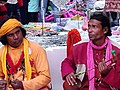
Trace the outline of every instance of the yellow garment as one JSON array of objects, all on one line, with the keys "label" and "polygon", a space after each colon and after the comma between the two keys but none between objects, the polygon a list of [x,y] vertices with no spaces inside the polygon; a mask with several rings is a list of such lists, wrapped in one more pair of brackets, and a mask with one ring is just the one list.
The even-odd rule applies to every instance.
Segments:
[{"label": "yellow garment", "polygon": [[12,30],[17,27],[22,26],[21,22],[20,22],[16,19],[10,19],[8,20],[4,23],[0,29],[0,37],[1,37],[6,34]]},{"label": "yellow garment", "polygon": [[25,66],[27,78],[27,80],[30,80],[31,76],[31,68],[29,60],[29,56],[28,49],[29,51],[28,46],[29,48],[28,41],[25,39],[23,39],[24,47],[24,54],[25,62]]},{"label": "yellow garment", "polygon": [[[17,79],[22,81],[23,82],[24,90],[47,90],[47,88],[46,87],[51,80],[49,67],[47,58],[45,50],[37,44],[30,41],[28,42],[29,46],[29,57],[30,61],[34,62],[33,63],[33,66],[31,66],[32,74],[31,73],[31,78],[30,80],[26,80],[27,76],[26,74],[25,77],[24,82],[23,79],[23,73],[22,71],[18,71],[18,72],[14,74],[14,79]],[[8,45],[8,49],[7,51],[11,57],[13,61],[14,64],[16,64],[21,54],[20,52],[22,52],[24,48],[23,46],[23,42],[18,48],[13,48],[9,46]],[[5,76],[3,72],[1,64],[1,59],[0,62],[0,78],[3,78],[4,80],[4,76]],[[0,48],[0,56],[1,58],[2,54],[4,47]],[[8,88],[7,90],[14,90],[9,88]],[[31,54],[30,52],[31,50]]]},{"label": "yellow garment", "polygon": [[72,20],[83,20],[83,16],[81,16],[78,14],[77,14],[70,19]]},{"label": "yellow garment", "polygon": [[[29,60],[28,49],[29,45],[28,47],[28,41],[25,39],[23,39],[24,47],[24,52],[25,62],[25,66],[27,78],[28,81],[31,77],[31,68]],[[5,80],[9,79],[8,78],[7,75],[6,62],[7,46],[8,45],[5,45],[3,51],[1,60],[2,62],[3,73],[5,74]]]}]

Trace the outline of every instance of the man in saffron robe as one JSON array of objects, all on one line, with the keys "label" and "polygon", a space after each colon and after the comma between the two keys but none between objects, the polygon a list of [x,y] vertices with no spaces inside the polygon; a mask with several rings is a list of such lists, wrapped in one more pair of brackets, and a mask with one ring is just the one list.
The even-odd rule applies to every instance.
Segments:
[{"label": "man in saffron robe", "polygon": [[[111,40],[107,37],[110,36],[111,36],[110,23],[108,18],[105,14],[96,12],[98,13],[95,13],[91,16],[89,21],[88,24],[88,35],[90,40],[88,42],[84,42],[76,45],[72,47],[72,53],[62,61],[61,65],[61,69],[62,77],[65,82],[64,81],[63,86],[64,90],[107,90],[120,89],[120,56],[120,50],[115,44],[111,43]],[[76,73],[77,67],[79,65],[85,65],[87,70]],[[83,74],[84,76],[82,80],[80,80],[78,76]]]},{"label": "man in saffron robe", "polygon": [[45,50],[39,45],[36,43],[30,41],[25,38],[26,34],[25,28],[24,30],[22,27],[22,26],[21,22],[14,18],[7,18],[0,22],[0,41],[1,41],[3,45],[0,49],[0,90],[38,90],[50,90],[50,88],[48,86],[51,80],[49,67],[48,62],[48,61]]}]

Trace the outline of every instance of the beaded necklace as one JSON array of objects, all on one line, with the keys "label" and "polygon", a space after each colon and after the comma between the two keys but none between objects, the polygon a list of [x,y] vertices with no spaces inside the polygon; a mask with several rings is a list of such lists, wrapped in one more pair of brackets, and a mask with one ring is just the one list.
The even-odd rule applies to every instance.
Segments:
[{"label": "beaded necklace", "polygon": [[[94,55],[94,64],[96,68],[96,71],[98,69],[98,65],[101,62],[101,59],[102,59],[102,61],[104,61],[105,62],[105,56],[106,56],[106,48],[104,48],[100,53],[96,55],[96,54]],[[99,74],[98,77],[95,77],[95,81],[97,84],[98,87],[102,83],[102,77],[101,77],[101,73],[99,72],[99,70],[98,70],[98,73]],[[101,57],[101,54],[103,54],[103,56]],[[97,59],[99,59],[99,61]],[[95,52],[96,53],[96,52]],[[99,55],[100,55],[100,56]],[[96,72],[97,72],[97,71]]]},{"label": "beaded necklace", "polygon": [[[99,53],[95,54],[94,55],[94,61],[95,67],[97,67],[99,63],[100,62],[101,62],[101,60],[100,59],[102,58],[100,57],[102,53],[103,55],[102,61],[103,61],[105,61],[106,52],[106,48],[104,48],[104,50],[98,54]],[[95,53],[96,53],[96,52],[95,51]],[[103,54],[103,52],[104,52],[104,53]],[[98,62],[98,60],[99,60],[99,61]]]}]

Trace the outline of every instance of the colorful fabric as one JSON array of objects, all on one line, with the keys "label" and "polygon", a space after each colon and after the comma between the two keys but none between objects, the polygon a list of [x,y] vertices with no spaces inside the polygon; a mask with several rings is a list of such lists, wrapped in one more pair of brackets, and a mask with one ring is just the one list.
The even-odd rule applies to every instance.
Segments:
[{"label": "colorful fabric", "polygon": [[120,12],[120,0],[105,0],[105,11],[108,12]]},{"label": "colorful fabric", "polygon": [[68,1],[69,3],[69,0],[52,0],[52,1],[56,6],[60,8],[64,6]]},{"label": "colorful fabric", "polygon": [[8,20],[4,23],[0,29],[0,37],[1,37],[9,32],[15,28],[18,27],[22,26],[21,22],[17,21],[19,20],[14,19],[10,19]]},{"label": "colorful fabric", "polygon": [[78,15],[82,16],[86,16],[85,15],[84,13],[80,11],[76,11],[75,9],[71,9],[62,15],[66,18],[70,18],[78,14]]},{"label": "colorful fabric", "polygon": [[24,47],[24,51],[25,63],[25,67],[27,78],[27,80],[30,80],[31,78],[31,68],[29,58],[29,51],[28,53],[29,47],[28,40],[27,39],[23,39]]},{"label": "colorful fabric", "polygon": [[17,63],[14,65],[12,59],[9,54],[8,52],[6,56],[7,60],[6,59],[7,63],[6,64],[8,65],[7,70],[8,68],[8,72],[9,74],[13,74],[17,73],[18,68],[23,64],[21,63],[24,59],[24,53],[22,52],[20,57]]},{"label": "colorful fabric", "polygon": [[[39,0],[30,0],[30,2],[28,4],[28,12],[38,12],[40,7],[39,6]],[[40,17],[41,17],[41,16],[40,15]]]},{"label": "colorful fabric", "polygon": [[78,42],[81,41],[81,37],[79,31],[76,29],[72,29],[68,32],[67,43],[67,56],[71,53],[73,45]]},{"label": "colorful fabric", "polygon": [[[87,52],[87,66],[88,70],[92,70],[88,72],[89,84],[90,84],[89,89],[90,90],[95,90],[94,83],[95,71],[96,70],[92,68],[94,68],[94,64],[93,53],[93,48],[98,50],[102,49],[106,47],[106,57],[105,55],[106,59],[105,60],[107,61],[111,59],[112,57],[111,50],[112,52],[112,47],[109,39],[107,38],[106,37],[105,43],[101,46],[96,46],[91,42],[93,41],[89,41],[88,43]],[[108,66],[111,62],[108,62],[110,63],[107,63]]]},{"label": "colorful fabric", "polygon": [[23,0],[18,0],[18,4],[21,8],[23,5]]},{"label": "colorful fabric", "polygon": [[0,6],[0,20],[6,17],[7,15],[7,8],[3,5],[4,6]]}]

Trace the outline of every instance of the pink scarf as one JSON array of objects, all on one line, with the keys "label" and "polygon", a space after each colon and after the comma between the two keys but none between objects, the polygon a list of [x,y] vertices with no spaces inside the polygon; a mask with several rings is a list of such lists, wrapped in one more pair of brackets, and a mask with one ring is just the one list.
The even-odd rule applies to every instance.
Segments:
[{"label": "pink scarf", "polygon": [[[112,58],[112,53],[111,55],[112,47],[111,43],[108,37],[107,39],[106,37],[105,42],[102,46],[97,46],[92,43],[92,41],[89,41],[87,47],[87,70],[91,70],[88,72],[89,86],[89,90],[96,90],[94,86],[94,79],[95,73],[95,69],[92,68],[94,68],[94,64],[93,53],[93,49],[91,48],[98,49],[99,50],[104,48],[106,45],[106,54],[105,59],[106,57],[105,61],[107,61]],[[111,63],[109,62],[108,62],[107,65]]]}]

